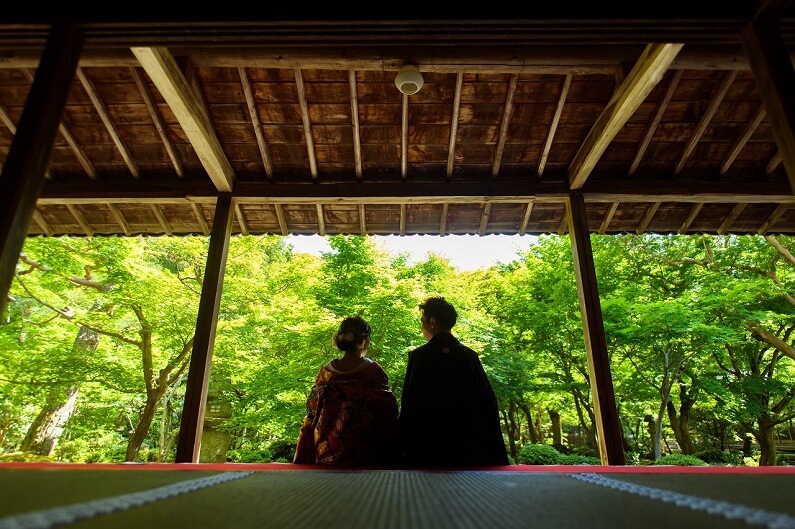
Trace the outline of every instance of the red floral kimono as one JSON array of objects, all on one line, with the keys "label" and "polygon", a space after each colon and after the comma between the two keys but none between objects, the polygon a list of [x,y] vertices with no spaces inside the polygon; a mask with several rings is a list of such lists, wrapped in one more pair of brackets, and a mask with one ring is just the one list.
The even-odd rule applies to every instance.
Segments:
[{"label": "red floral kimono", "polygon": [[333,360],[321,368],[307,400],[307,414],[303,421],[293,463],[312,464],[317,463],[333,465],[369,465],[388,464],[396,461],[396,424],[398,409],[396,398],[389,388],[387,375],[378,363],[365,357],[361,364],[353,370],[345,372],[337,370]]}]

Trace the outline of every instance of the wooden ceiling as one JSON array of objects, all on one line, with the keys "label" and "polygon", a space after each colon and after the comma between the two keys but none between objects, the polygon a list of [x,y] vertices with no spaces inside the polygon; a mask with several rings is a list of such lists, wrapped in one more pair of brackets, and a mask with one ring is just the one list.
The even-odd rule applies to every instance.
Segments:
[{"label": "wooden ceiling", "polygon": [[[235,234],[534,234],[567,232],[566,197],[582,193],[590,231],[596,233],[795,233],[795,197],[785,167],[792,147],[768,111],[773,100],[788,112],[789,102],[759,80],[760,63],[777,64],[763,51],[754,62],[752,45],[768,35],[748,34],[753,21],[764,15],[762,28],[775,28],[772,44],[789,57],[795,47],[795,19],[781,5],[762,12],[745,3],[692,6],[670,2],[656,11],[653,1],[637,12],[567,18],[549,8],[543,16],[503,13],[486,17],[410,19],[312,16],[313,10],[270,20],[196,13],[192,20],[164,17],[103,20],[91,13],[71,13],[85,39],[77,74],[67,87],[68,97],[28,235],[210,234],[217,197],[232,194]],[[29,9],[0,19],[0,164],[8,157],[50,30],[49,20]],[[399,67],[414,63],[424,75],[424,85],[416,95],[402,95],[393,83]]]}]

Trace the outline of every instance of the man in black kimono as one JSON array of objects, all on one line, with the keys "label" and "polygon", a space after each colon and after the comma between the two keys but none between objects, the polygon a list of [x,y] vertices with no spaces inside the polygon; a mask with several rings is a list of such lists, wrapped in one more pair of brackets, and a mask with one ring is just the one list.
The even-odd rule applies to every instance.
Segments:
[{"label": "man in black kimono", "polygon": [[505,465],[509,464],[500,426],[497,400],[477,353],[459,342],[450,332],[457,319],[457,313],[452,305],[441,297],[430,297],[420,305],[422,330],[427,343],[410,352],[402,394],[400,424],[406,465],[436,467]]}]

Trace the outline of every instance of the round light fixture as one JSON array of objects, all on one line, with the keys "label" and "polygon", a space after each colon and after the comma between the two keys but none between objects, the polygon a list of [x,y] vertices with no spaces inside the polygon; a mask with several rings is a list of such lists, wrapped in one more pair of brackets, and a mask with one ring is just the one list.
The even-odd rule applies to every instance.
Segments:
[{"label": "round light fixture", "polygon": [[412,95],[418,92],[423,85],[424,81],[422,76],[417,67],[412,65],[404,65],[399,71],[396,77],[395,82],[396,87],[404,94],[408,95]]}]

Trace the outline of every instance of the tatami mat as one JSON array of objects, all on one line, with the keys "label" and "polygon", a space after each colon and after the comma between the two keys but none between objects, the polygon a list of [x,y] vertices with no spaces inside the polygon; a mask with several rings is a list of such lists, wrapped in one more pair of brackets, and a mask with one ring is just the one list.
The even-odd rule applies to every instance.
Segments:
[{"label": "tatami mat", "polygon": [[22,527],[127,528],[310,528],[523,528],[674,528],[795,527],[795,472],[760,474],[726,473],[598,472],[601,467],[560,469],[553,472],[473,470],[438,471],[418,470],[352,470],[306,469],[252,470],[231,466],[225,471],[114,467],[100,470],[64,467],[34,468],[0,466],[0,528]]}]

